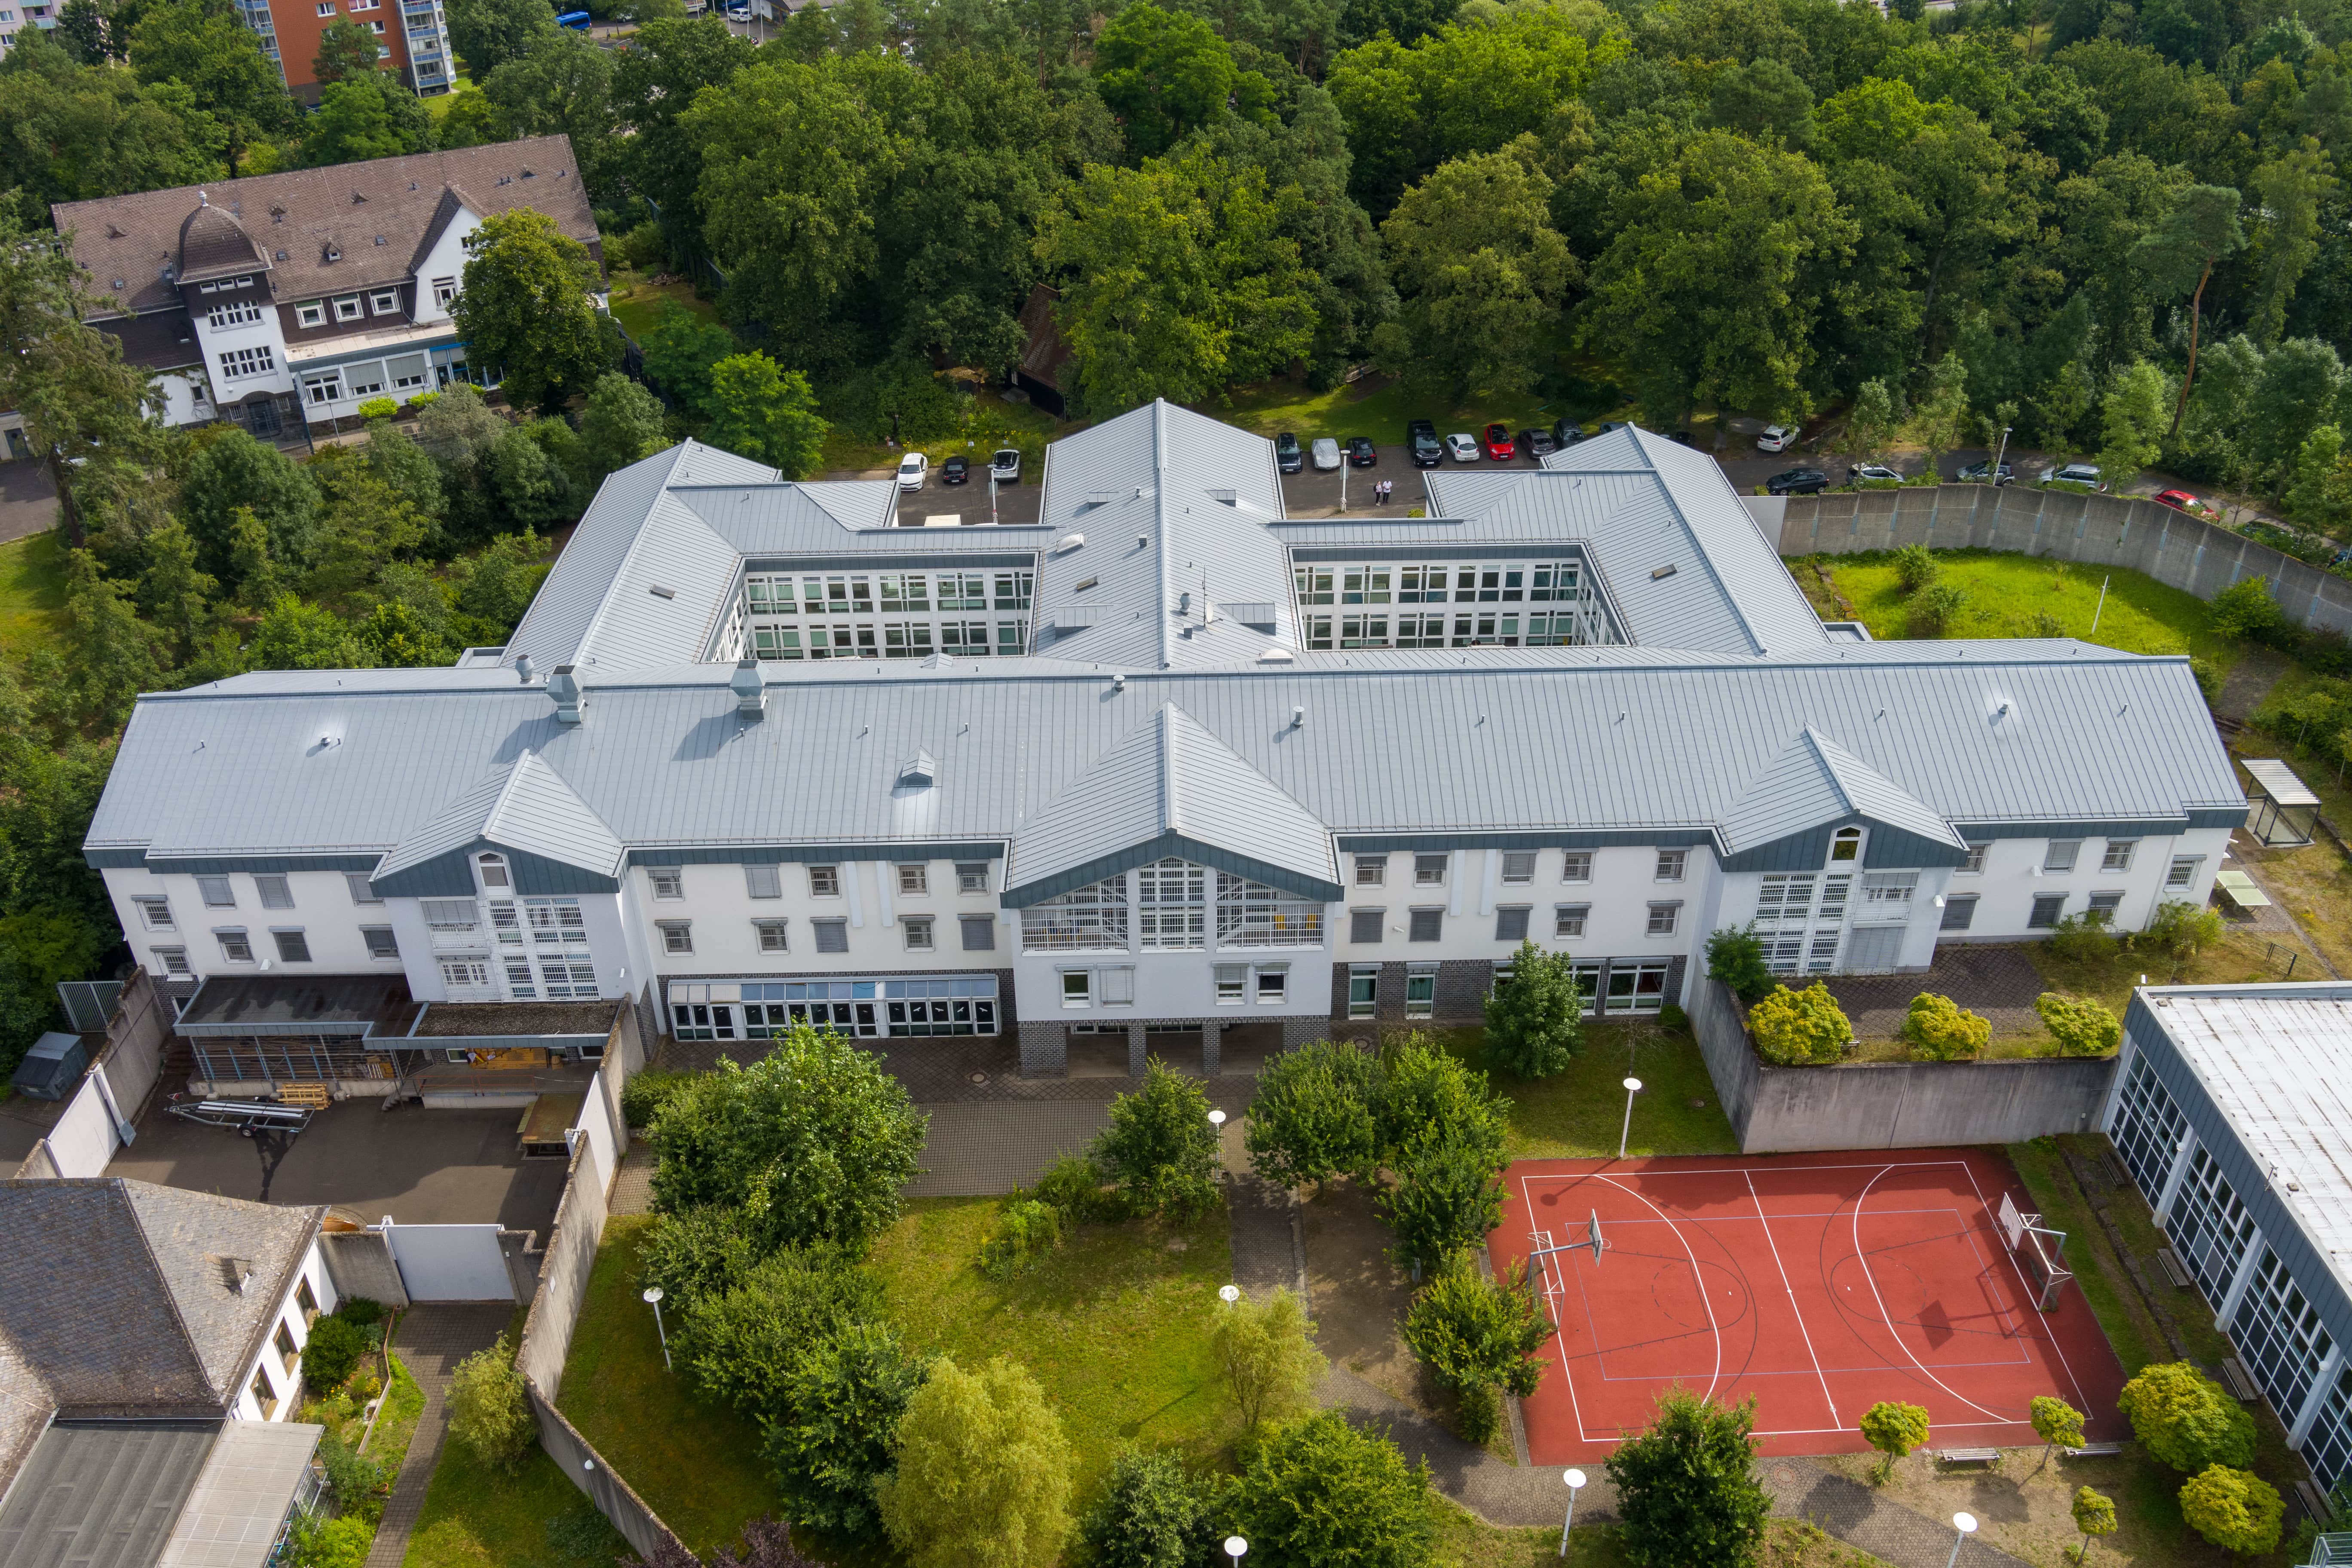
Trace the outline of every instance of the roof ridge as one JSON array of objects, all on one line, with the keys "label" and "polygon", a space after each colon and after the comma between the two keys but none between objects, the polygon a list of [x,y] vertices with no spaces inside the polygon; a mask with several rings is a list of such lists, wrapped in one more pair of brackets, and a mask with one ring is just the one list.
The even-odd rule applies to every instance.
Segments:
[{"label": "roof ridge", "polygon": [[[646,539],[655,509],[667,497],[668,486],[689,449],[699,444],[690,436],[668,450],[669,465],[663,472],[661,483],[646,512],[633,526],[629,542],[594,608],[573,641],[574,658],[589,645],[621,593],[623,581]],[[696,524],[708,530],[708,525],[696,516]],[[519,623],[514,632],[521,632],[523,623]],[[515,640],[514,633],[509,633],[509,645]],[[530,611],[526,607],[525,623]],[[533,606],[539,595],[534,592]]]},{"label": "roof ridge", "polygon": [[1171,700],[1162,701],[1159,714],[1160,736],[1160,759],[1162,781],[1162,832],[1180,834],[1182,830],[1181,808],[1178,790],[1180,762],[1178,748],[1177,705]]},{"label": "roof ridge", "polygon": [[488,840],[499,827],[501,818],[528,766],[537,760],[537,755],[530,746],[525,746],[512,762],[506,765],[506,774],[496,795],[485,814],[478,836]]},{"label": "roof ridge", "polygon": [[1852,791],[1826,749],[1833,744],[1809,721],[1801,728],[1800,739],[1811,752],[1816,763],[1827,778],[1847,813],[1851,815],[1858,812]]}]

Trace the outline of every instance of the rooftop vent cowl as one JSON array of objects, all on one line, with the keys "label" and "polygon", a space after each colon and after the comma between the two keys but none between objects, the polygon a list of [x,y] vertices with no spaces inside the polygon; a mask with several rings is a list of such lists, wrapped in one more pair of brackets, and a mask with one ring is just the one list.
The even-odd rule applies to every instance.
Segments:
[{"label": "rooftop vent cowl", "polygon": [[765,700],[765,683],[756,658],[745,657],[736,666],[730,678],[730,685],[737,699],[739,715],[755,720],[762,715]]},{"label": "rooftop vent cowl", "polygon": [[559,722],[574,726],[582,721],[584,695],[571,663],[556,667],[548,679],[547,689],[555,705],[555,714]]}]

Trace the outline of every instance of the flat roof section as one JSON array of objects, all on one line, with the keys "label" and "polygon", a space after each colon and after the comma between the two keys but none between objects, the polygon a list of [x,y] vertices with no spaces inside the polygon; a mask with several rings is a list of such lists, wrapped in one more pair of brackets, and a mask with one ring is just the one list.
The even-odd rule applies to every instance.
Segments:
[{"label": "flat roof section", "polygon": [[280,1529],[300,1489],[324,1428],[311,1424],[235,1421],[224,1426],[189,1494],[155,1568],[266,1568]]},{"label": "flat roof section", "polygon": [[219,1424],[207,1422],[57,1424],[43,1434],[8,1489],[5,1508],[0,1508],[0,1560],[14,1568],[148,1568],[156,1563],[213,1448]]},{"label": "flat roof section", "polygon": [[383,1037],[404,1034],[415,1009],[404,977],[363,975],[207,977],[183,1012],[174,1028],[187,1037],[295,1036]]},{"label": "flat roof section", "polygon": [[609,1034],[622,1002],[595,1001],[425,1004],[403,1044],[425,1047],[441,1040],[524,1039],[592,1036],[601,1039]]}]

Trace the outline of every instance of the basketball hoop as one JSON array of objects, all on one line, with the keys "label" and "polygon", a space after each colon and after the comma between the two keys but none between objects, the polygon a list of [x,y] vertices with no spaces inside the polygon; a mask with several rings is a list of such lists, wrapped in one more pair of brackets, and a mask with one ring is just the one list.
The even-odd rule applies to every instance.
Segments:
[{"label": "basketball hoop", "polygon": [[1590,1211],[1585,1238],[1554,1245],[1549,1231],[1532,1232],[1531,1238],[1538,1244],[1528,1254],[1530,1262],[1565,1253],[1590,1251],[1596,1266],[1606,1245],[1601,1225],[1596,1211]]}]

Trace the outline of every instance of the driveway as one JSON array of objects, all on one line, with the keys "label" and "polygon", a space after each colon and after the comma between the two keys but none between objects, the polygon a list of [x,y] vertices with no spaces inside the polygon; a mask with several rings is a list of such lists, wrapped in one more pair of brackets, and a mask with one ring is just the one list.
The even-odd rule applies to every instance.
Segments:
[{"label": "driveway", "polygon": [[408,1106],[385,1113],[373,1099],[341,1101],[313,1117],[307,1130],[282,1149],[151,1108],[132,1144],[118,1153],[106,1173],[250,1200],[341,1206],[367,1224],[389,1215],[401,1224],[496,1222],[509,1229],[548,1232],[567,1172],[562,1160],[522,1161],[518,1152],[519,1110],[446,1110]]},{"label": "driveway", "polygon": [[46,468],[30,460],[0,461],[0,544],[49,530],[57,522],[58,504],[56,490]]}]

